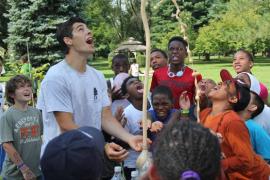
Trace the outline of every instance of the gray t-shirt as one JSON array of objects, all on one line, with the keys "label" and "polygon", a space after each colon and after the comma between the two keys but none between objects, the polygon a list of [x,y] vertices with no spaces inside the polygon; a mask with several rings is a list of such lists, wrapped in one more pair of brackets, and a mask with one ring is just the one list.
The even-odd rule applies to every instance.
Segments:
[{"label": "gray t-shirt", "polygon": [[42,155],[48,142],[60,134],[60,129],[53,113],[56,111],[72,113],[75,124],[79,126],[91,126],[101,130],[101,123],[102,107],[110,106],[110,102],[107,91],[107,86],[106,81],[102,73],[87,65],[85,73],[81,73],[69,66],[65,60],[64,60],[50,68],[41,84],[41,88],[37,104],[37,108],[42,110],[43,122],[44,129],[43,142],[41,153]]},{"label": "gray t-shirt", "polygon": [[[21,157],[23,161],[31,170],[36,176],[41,176],[41,172],[39,168],[41,146],[42,142],[41,138],[42,132],[42,119],[40,111],[37,109],[32,107],[28,107],[27,111],[21,111],[17,109],[12,106],[5,112],[1,118],[0,123],[0,143],[8,142],[12,142],[13,145]],[[2,176],[9,180],[20,180],[24,178],[17,166],[12,162],[8,156],[6,156],[3,166]]]}]

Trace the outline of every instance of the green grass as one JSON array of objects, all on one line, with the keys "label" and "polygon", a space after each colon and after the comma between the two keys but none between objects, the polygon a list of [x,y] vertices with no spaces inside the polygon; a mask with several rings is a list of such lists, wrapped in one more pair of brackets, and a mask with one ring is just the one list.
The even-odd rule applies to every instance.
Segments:
[{"label": "green grass", "polygon": [[[222,68],[224,68],[230,71],[233,76],[237,75],[236,74],[233,69],[232,66],[232,57],[223,57],[219,60],[217,59],[213,59],[209,61],[204,61],[196,59],[195,58],[194,63],[192,63],[188,64],[188,66],[195,70],[196,70],[202,74],[203,78],[210,78],[216,81],[216,82],[220,81],[219,73]],[[270,89],[270,58],[258,57],[256,58],[255,59],[255,65],[252,70],[253,74],[257,77],[258,80],[263,83]],[[113,76],[113,72],[112,71],[108,66],[107,59],[98,59],[90,63],[90,65],[97,69],[103,72],[105,76],[105,78],[109,78]],[[144,68],[142,66],[142,72]]]}]

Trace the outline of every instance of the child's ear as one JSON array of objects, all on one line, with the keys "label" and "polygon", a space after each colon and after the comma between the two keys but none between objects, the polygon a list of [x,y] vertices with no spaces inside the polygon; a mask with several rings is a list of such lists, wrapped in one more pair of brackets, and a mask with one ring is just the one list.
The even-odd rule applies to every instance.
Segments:
[{"label": "child's ear", "polygon": [[129,94],[127,92],[124,96],[123,94],[123,98],[127,99],[128,97],[129,99]]},{"label": "child's ear", "polygon": [[239,101],[238,100],[236,96],[232,96],[228,98],[230,99],[228,101],[233,104],[235,104]]},{"label": "child's ear", "polygon": [[258,107],[255,105],[253,104],[248,107],[248,111],[252,112],[256,111]]}]

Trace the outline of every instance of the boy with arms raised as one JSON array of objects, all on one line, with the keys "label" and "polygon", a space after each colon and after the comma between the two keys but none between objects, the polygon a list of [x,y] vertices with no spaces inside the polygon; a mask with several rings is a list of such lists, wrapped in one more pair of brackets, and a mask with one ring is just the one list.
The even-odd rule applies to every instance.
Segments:
[{"label": "boy with arms raised", "polygon": [[40,111],[38,109],[28,106],[28,102],[31,100],[32,90],[31,84],[30,80],[26,77],[22,75],[17,75],[8,81],[6,85],[6,98],[9,103],[13,104],[4,114],[1,119],[0,124],[0,143],[3,143],[3,146],[7,154],[3,167],[2,176],[6,179],[37,179],[41,178],[41,172],[39,168],[40,151],[42,142],[41,138],[42,132],[42,120]]}]

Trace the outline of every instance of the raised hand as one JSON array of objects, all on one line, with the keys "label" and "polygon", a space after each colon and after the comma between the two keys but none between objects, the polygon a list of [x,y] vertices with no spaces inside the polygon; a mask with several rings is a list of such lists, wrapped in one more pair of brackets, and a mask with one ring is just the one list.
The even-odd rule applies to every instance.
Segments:
[{"label": "raised hand", "polygon": [[150,131],[153,132],[157,132],[161,131],[161,130],[163,127],[164,126],[162,122],[158,121],[156,121],[152,123]]},{"label": "raised hand", "polygon": [[185,110],[189,110],[190,108],[190,103],[191,105],[190,100],[188,96],[188,92],[187,91],[183,91],[185,92],[182,92],[179,98],[179,105],[181,109]]}]

